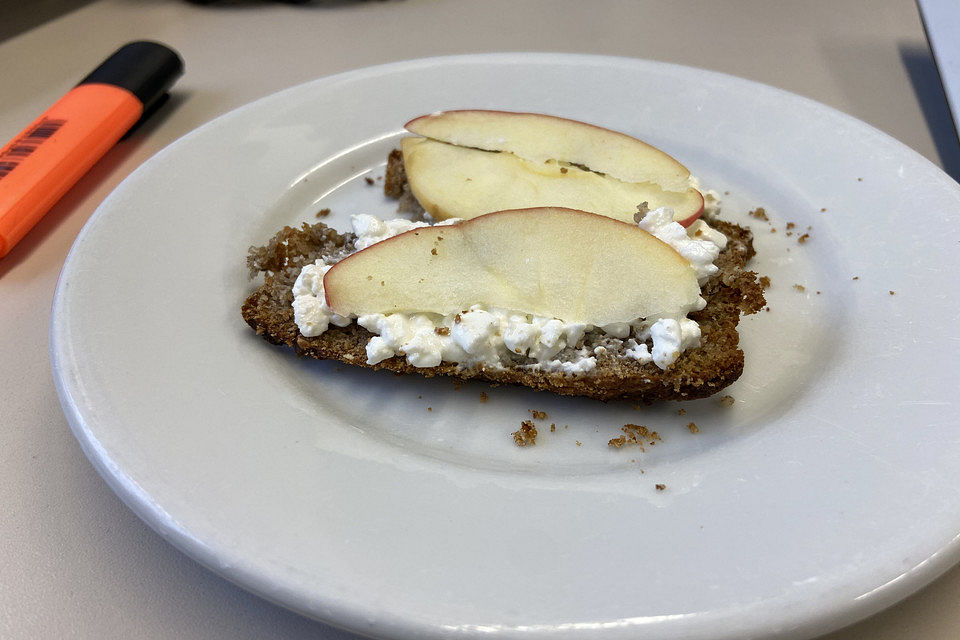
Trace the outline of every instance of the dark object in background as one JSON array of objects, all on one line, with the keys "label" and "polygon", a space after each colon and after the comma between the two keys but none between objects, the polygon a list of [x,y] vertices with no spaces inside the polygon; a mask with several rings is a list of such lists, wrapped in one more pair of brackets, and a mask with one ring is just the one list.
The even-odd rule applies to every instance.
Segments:
[{"label": "dark object in background", "polygon": [[[187,1],[193,4],[203,5],[214,4],[251,4],[257,0],[209,0],[189,0]],[[305,4],[313,0],[272,0],[275,2],[283,2],[289,4]]]},{"label": "dark object in background", "polygon": [[192,4],[205,5],[219,4],[220,5],[248,5],[269,2],[289,4],[315,4],[319,5],[324,4],[346,4],[366,1],[364,0],[186,0]]}]

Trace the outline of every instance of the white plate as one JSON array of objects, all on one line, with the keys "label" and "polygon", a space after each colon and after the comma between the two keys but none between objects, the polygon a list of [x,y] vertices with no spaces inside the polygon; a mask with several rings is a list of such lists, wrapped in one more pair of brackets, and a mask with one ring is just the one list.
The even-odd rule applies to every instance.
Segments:
[{"label": "white plate", "polygon": [[[916,153],[859,121],[783,91],[715,73],[640,60],[552,54],[501,54],[419,60],[354,71],[292,88],[221,117],[167,148],[131,175],[100,207],[76,242],[63,270],[53,310],[51,337],[54,372],[64,409],[81,444],[108,483],[139,516],[184,552],[234,582],[297,611],[365,634],[410,638],[449,636],[664,638],[805,637],[831,630],[888,606],[947,570],[960,554],[960,440],[956,410],[960,348],[957,331],[959,186]],[[330,205],[332,225],[344,228],[353,211],[390,215],[395,205],[362,178],[378,176],[407,119],[439,109],[469,107],[540,111],[593,122],[645,138],[683,160],[707,187],[727,192],[724,211],[757,230],[758,270],[771,276],[770,310],[742,322],[747,369],[733,388],[734,407],[708,400],[653,407],[558,398],[525,390],[404,377],[303,360],[254,336],[239,317],[239,304],[252,288],[244,264],[246,248]],[[645,451],[606,446],[628,421],[657,429],[664,441]],[[509,436],[532,409],[547,411],[536,446],[520,449]],[[744,215],[757,204],[768,208],[771,225]],[[795,242],[810,227],[811,240]]]}]

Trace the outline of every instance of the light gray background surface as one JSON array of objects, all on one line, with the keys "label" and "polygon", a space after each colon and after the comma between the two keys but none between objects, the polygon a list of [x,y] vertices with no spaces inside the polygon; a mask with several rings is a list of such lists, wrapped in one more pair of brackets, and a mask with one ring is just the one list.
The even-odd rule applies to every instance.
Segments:
[{"label": "light gray background surface", "polygon": [[[8,140],[121,44],[134,39],[157,39],[180,51],[188,67],[170,102],[148,123],[111,151],[0,264],[0,638],[318,638],[342,640],[354,637],[280,609],[229,584],[183,556],[146,527],[110,492],[80,451],[61,412],[52,383],[48,353],[49,310],[59,270],[78,231],[104,197],[136,167],[173,140],[226,111],[283,88],[332,73],[383,62],[427,56],[487,51],[554,51],[611,54],[680,63],[733,74],[784,88],[840,109],[900,139],[957,178],[960,174],[960,150],[915,6],[907,1],[824,0],[819,2],[721,1],[394,0],[365,2],[340,1],[291,6],[267,2],[229,2],[206,7],[177,0],[123,0],[40,2],[0,1],[0,143]],[[955,568],[924,590],[883,613],[826,637],[832,640],[960,637],[960,568]]]}]

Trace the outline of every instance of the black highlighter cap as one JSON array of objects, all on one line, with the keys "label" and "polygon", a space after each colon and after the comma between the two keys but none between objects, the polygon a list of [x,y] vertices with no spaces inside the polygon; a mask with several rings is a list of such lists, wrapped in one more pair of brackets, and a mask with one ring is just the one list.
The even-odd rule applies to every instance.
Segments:
[{"label": "black highlighter cap", "polygon": [[144,112],[148,112],[155,102],[165,96],[168,90],[183,73],[184,69],[183,61],[175,51],[159,43],[147,41],[136,41],[124,45],[81,81],[79,85],[95,83],[115,85],[133,93],[144,106]]}]

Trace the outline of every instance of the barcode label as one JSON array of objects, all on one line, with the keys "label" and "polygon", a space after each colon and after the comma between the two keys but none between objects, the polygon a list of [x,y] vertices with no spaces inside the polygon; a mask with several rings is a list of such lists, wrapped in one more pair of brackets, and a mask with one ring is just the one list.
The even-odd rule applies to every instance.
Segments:
[{"label": "barcode label", "polygon": [[0,181],[14,170],[20,163],[24,159],[33,153],[42,143],[48,139],[65,124],[66,120],[45,118],[26,133],[18,138],[0,153]]}]

